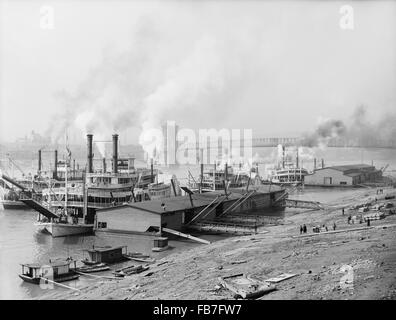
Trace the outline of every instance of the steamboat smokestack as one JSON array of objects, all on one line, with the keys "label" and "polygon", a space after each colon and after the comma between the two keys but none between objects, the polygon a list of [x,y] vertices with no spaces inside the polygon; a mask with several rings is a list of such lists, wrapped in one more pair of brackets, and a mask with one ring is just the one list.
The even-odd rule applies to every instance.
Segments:
[{"label": "steamboat smokestack", "polygon": [[314,170],[316,170],[317,163],[316,162],[316,158],[314,158]]},{"label": "steamboat smokestack", "polygon": [[42,163],[41,150],[38,150],[38,173],[40,173],[42,168]]},{"label": "steamboat smokestack", "polygon": [[77,177],[76,176],[76,166],[75,159],[73,159],[73,178]]},{"label": "steamboat smokestack", "polygon": [[113,173],[117,173],[118,171],[118,134],[113,134],[113,169]]},{"label": "steamboat smokestack", "polygon": [[297,147],[296,158],[296,167],[299,168],[299,156],[298,149]]},{"label": "steamboat smokestack", "polygon": [[93,135],[91,134],[87,134],[87,171],[88,173],[92,173],[93,171]]},{"label": "steamboat smokestack", "polygon": [[54,165],[53,178],[56,179],[57,179],[57,170],[58,156],[58,152],[56,149],[54,152],[54,160],[55,164]]},{"label": "steamboat smokestack", "polygon": [[104,158],[102,159],[103,167],[103,173],[106,173],[107,168],[106,167],[106,158]]},{"label": "steamboat smokestack", "polygon": [[153,158],[151,158],[151,183],[154,183],[154,173],[153,162]]},{"label": "steamboat smokestack", "polygon": [[321,162],[322,168],[324,168],[324,159],[322,157]]}]

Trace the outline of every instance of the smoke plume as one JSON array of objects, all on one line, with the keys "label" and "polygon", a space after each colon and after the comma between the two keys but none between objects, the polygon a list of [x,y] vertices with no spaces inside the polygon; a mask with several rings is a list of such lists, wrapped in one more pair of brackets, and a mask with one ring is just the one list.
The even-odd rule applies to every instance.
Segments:
[{"label": "smoke plume", "polygon": [[[193,35],[171,26],[159,16],[142,16],[131,35],[130,49],[120,53],[110,49],[105,52],[103,61],[92,70],[75,92],[60,92],[57,96],[64,112],[51,122],[56,124],[47,129],[47,134],[57,141],[68,127],[74,127],[80,130],[82,134],[93,133],[96,140],[109,139],[112,133],[131,128],[147,131],[153,128],[158,128],[167,120],[186,120],[183,125],[195,125],[203,114],[213,127],[217,119],[225,120],[232,111],[226,108],[236,100],[242,90],[249,87],[249,83],[255,82],[255,74],[257,67],[257,61],[263,60],[265,49],[256,38],[261,36],[256,30],[257,26],[246,21],[244,29],[229,33],[226,28],[217,30],[217,34],[211,34],[209,26],[195,30]],[[148,152],[148,143],[142,134],[140,142]],[[179,41],[178,35],[185,38]]]},{"label": "smoke plume", "polygon": [[318,146],[320,147],[327,146],[329,142],[332,138],[336,138],[341,136],[345,134],[346,130],[346,126],[341,120],[327,119],[320,118],[319,123],[316,129],[313,133],[309,134],[305,134],[303,137],[303,145],[310,147],[314,147]]},{"label": "smoke plume", "polygon": [[368,106],[360,105],[354,109],[353,113],[346,121],[330,119],[320,119],[317,127],[314,132],[304,134],[302,140],[302,145],[310,147],[325,147],[331,145],[343,146],[378,147],[396,147],[396,113],[388,113],[381,115],[377,121],[372,121],[368,114]]}]

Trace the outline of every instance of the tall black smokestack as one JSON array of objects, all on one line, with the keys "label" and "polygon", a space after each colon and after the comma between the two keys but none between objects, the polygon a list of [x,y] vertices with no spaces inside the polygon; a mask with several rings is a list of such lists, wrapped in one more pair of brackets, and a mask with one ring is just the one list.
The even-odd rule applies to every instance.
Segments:
[{"label": "tall black smokestack", "polygon": [[91,134],[87,134],[87,171],[88,173],[92,173],[93,171],[93,135]]},{"label": "tall black smokestack", "polygon": [[151,157],[151,167],[150,165],[151,171],[151,183],[154,183],[154,171],[153,164],[153,160]]},{"label": "tall black smokestack", "polygon": [[73,159],[73,178],[77,177],[76,176],[76,166],[75,159]]},{"label": "tall black smokestack", "polygon": [[42,168],[42,163],[41,150],[38,150],[38,173],[40,173]]},{"label": "tall black smokestack", "polygon": [[118,134],[113,134],[113,169],[113,173],[117,173],[118,171]]},{"label": "tall black smokestack", "polygon": [[314,170],[316,170],[317,165],[317,161],[315,157],[314,159]]},{"label": "tall black smokestack", "polygon": [[322,157],[321,162],[322,168],[324,168],[324,159]]},{"label": "tall black smokestack", "polygon": [[56,179],[57,179],[57,170],[58,156],[58,152],[56,149],[54,152],[54,160],[55,164],[53,174],[53,178]]},{"label": "tall black smokestack", "polygon": [[106,158],[104,158],[102,159],[103,167],[103,173],[106,173],[107,170],[106,165]]}]

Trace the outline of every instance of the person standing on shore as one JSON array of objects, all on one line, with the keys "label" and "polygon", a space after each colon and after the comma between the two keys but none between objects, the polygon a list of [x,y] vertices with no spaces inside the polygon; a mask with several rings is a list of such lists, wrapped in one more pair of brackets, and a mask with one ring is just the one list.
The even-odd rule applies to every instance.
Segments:
[{"label": "person standing on shore", "polygon": [[307,233],[307,228],[305,224],[303,226],[303,232],[306,233]]},{"label": "person standing on shore", "polygon": [[367,218],[367,226],[370,226],[370,220],[371,219]]},{"label": "person standing on shore", "polygon": [[304,226],[300,225],[300,234],[304,233],[303,232],[303,227]]},{"label": "person standing on shore", "polygon": [[342,214],[344,217],[344,208],[342,208]]},{"label": "person standing on shore", "polygon": [[333,229],[335,232],[336,228],[336,223],[334,221],[333,225]]},{"label": "person standing on shore", "polygon": [[348,224],[350,224],[352,217],[351,219],[351,215],[349,215],[348,218]]}]

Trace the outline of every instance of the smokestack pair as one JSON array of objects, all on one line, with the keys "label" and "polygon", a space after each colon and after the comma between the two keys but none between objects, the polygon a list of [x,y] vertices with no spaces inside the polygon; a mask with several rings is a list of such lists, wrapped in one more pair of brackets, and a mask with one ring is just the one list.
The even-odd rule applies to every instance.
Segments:
[{"label": "smokestack pair", "polygon": [[[93,135],[91,134],[87,134],[87,172],[92,174],[93,170],[93,156],[94,158],[93,149]],[[113,154],[112,161],[113,159],[112,168],[112,172],[117,174],[118,170],[118,134],[115,134],[111,137],[113,137]],[[105,167],[105,159],[103,163],[104,165],[104,170],[106,170]]]},{"label": "smokestack pair", "polygon": [[[317,166],[317,160],[318,159],[314,158],[314,170],[316,170]],[[324,160],[322,157],[321,162],[321,168],[324,168],[325,164],[324,165]]]}]

